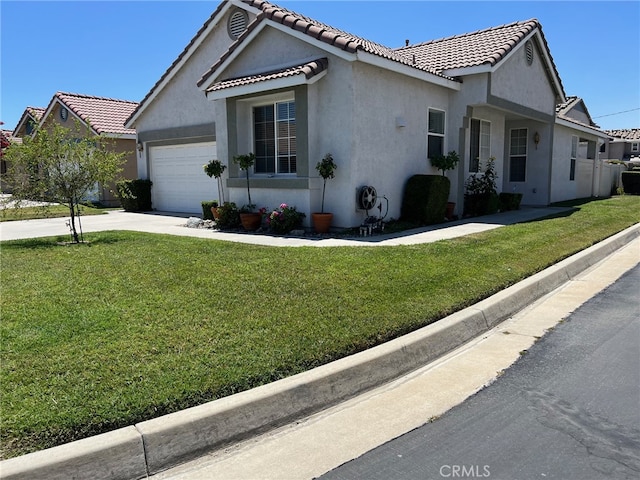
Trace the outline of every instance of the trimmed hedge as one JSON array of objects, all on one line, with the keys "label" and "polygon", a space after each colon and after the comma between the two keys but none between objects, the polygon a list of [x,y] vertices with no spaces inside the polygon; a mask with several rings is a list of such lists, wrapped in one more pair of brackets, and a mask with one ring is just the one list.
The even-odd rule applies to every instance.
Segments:
[{"label": "trimmed hedge", "polygon": [[499,194],[499,210],[502,211],[519,210],[521,201],[523,196],[523,193],[511,193],[503,192]]},{"label": "trimmed hedge", "polygon": [[625,194],[640,195],[640,171],[634,171],[628,171],[622,172],[621,176],[623,189]]},{"label": "trimmed hedge", "polygon": [[417,222],[427,225],[441,223],[445,220],[446,206],[450,189],[450,182],[448,178],[441,175],[432,175],[418,174],[411,177],[406,181],[401,210],[401,218],[406,221]]},{"label": "trimmed hedge", "polygon": [[480,216],[490,214],[497,213],[499,209],[499,196],[495,193],[481,193],[477,194],[464,194],[464,216]]},{"label": "trimmed hedge", "polygon": [[122,180],[117,182],[116,187],[118,196],[125,211],[134,212],[142,212],[152,210],[151,197],[151,189],[152,183],[150,180],[140,179],[134,180]]}]

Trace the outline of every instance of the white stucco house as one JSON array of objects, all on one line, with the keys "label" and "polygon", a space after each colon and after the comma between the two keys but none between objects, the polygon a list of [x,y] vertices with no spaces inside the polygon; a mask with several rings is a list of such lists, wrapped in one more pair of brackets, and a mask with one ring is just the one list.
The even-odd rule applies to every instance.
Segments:
[{"label": "white stucco house", "polygon": [[465,179],[490,157],[495,157],[499,180],[498,191],[523,193],[523,204],[542,205],[578,194],[571,190],[571,132],[579,131],[579,143],[587,142],[587,152],[596,151],[601,134],[576,113],[566,112],[566,119],[556,115],[556,107],[568,101],[540,24],[535,19],[499,26],[467,34],[392,49],[352,35],[261,0],[230,0],[222,2],[129,118],[125,126],[136,129],[138,138],[138,176],[153,180],[152,201],[155,210],[199,212],[201,200],[219,199],[216,183],[203,173],[202,165],[216,157],[230,166],[225,173],[226,199],[241,205],[247,202],[244,174],[229,160],[235,155],[254,152],[258,158],[251,176],[251,197],[258,206],[275,207],[284,201],[308,215],[320,209],[322,181],[313,167],[327,152],[332,154],[339,168],[327,187],[325,211],[333,212],[335,227],[350,227],[360,224],[367,214],[357,204],[356,191],[368,184],[389,199],[389,217],[399,218],[405,181],[417,173],[439,173],[431,167],[428,157],[456,149],[462,159],[456,169],[447,173],[452,185],[450,197],[461,214]]}]

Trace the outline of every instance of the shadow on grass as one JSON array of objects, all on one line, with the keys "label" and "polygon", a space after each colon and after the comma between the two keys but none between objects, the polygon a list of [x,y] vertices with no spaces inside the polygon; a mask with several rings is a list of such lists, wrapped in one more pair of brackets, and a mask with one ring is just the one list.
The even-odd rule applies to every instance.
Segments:
[{"label": "shadow on grass", "polygon": [[126,240],[115,234],[109,235],[101,235],[97,236],[93,235],[86,237],[79,243],[72,242],[69,236],[62,236],[2,241],[2,250],[22,250],[26,249],[30,250],[60,248],[89,248],[93,246],[115,244],[121,241]]}]

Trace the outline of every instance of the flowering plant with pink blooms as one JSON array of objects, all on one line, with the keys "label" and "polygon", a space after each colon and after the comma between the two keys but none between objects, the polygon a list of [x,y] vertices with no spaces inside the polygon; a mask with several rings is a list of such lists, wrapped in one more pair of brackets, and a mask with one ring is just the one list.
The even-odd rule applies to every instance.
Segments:
[{"label": "flowering plant with pink blooms", "polygon": [[295,207],[288,206],[286,203],[282,203],[279,207],[271,212],[267,217],[266,221],[267,225],[274,233],[283,234],[287,234],[297,227],[301,226],[302,222],[306,215],[302,212],[298,212]]}]

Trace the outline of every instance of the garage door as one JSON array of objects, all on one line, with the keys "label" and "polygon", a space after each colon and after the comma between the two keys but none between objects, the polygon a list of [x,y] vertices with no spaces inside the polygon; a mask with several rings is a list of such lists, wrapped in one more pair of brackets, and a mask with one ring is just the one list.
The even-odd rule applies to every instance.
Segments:
[{"label": "garage door", "polygon": [[215,142],[193,144],[161,146],[150,147],[150,178],[152,182],[152,205],[155,210],[171,212],[182,212],[202,214],[201,201],[218,199],[217,181],[204,173],[203,166],[217,156]]}]

